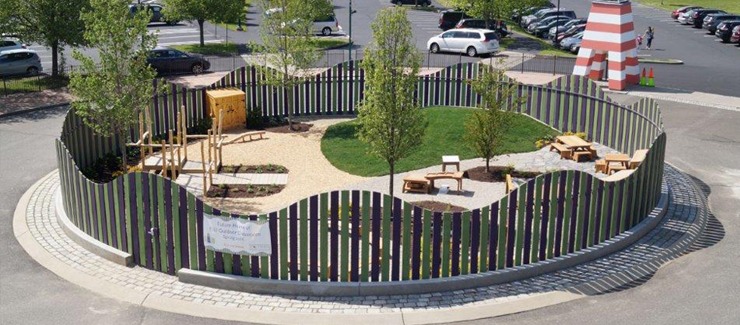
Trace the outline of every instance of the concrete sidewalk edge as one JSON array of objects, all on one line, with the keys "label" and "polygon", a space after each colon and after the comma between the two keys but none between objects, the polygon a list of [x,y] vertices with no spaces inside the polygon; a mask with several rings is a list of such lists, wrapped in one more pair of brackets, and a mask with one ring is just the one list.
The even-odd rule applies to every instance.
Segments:
[{"label": "concrete sidewalk edge", "polygon": [[21,115],[27,113],[43,110],[57,108],[72,104],[70,102],[67,102],[63,103],[41,106],[30,108],[22,109],[15,111],[0,114],[0,118],[3,118],[12,116]]}]

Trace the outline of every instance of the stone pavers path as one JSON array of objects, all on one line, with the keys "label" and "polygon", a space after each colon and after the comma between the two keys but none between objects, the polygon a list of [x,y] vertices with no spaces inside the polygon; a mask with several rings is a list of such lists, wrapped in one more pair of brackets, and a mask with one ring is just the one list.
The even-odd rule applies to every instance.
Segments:
[{"label": "stone pavers path", "polygon": [[[706,222],[708,211],[706,199],[691,179],[670,166],[666,165],[665,181],[672,188],[671,201],[666,216],[654,230],[629,248],[585,264],[523,280],[499,285],[449,292],[411,295],[351,297],[317,297],[260,295],[205,287],[178,282],[176,277],[138,267],[127,268],[102,259],[79,246],[64,234],[56,219],[53,199],[59,188],[58,173],[50,174],[34,188],[24,219],[15,218],[14,222],[25,222],[29,234],[16,232],[16,237],[29,236],[55,259],[55,267],[65,267],[93,279],[95,285],[78,283],[86,287],[96,287],[102,295],[107,287],[131,291],[130,296],[142,295],[141,304],[161,306],[147,301],[167,300],[167,310],[193,314],[193,304],[203,307],[216,306],[232,311],[255,311],[275,313],[275,319],[292,314],[297,321],[301,315],[326,316],[337,315],[362,317],[363,322],[370,322],[370,316],[399,314],[404,317],[412,315],[433,315],[438,312],[459,311],[462,318],[465,311],[478,310],[477,317],[484,317],[479,313],[482,307],[506,303],[519,305],[518,311],[526,310],[529,302],[550,293],[569,292],[577,295],[601,293],[628,283],[653,272],[664,263],[682,254],[701,233]],[[249,313],[239,313],[246,320],[250,320]],[[26,251],[34,251],[25,244]],[[549,304],[575,299],[571,298]]]}]

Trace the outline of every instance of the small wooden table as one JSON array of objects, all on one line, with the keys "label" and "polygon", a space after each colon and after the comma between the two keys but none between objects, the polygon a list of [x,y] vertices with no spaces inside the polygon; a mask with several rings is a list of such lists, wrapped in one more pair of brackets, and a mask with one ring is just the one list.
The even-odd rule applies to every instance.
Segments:
[{"label": "small wooden table", "polygon": [[431,192],[431,188],[430,185],[432,182],[426,178],[422,176],[410,175],[403,178],[404,183],[402,192],[414,192],[427,194]]},{"label": "small wooden table", "polygon": [[453,179],[457,181],[457,191],[460,192],[462,191],[462,182],[464,172],[451,172],[431,173],[425,174],[425,178],[431,182],[431,189],[435,188],[434,184],[435,180],[440,179]]},{"label": "small wooden table", "polygon": [[[619,153],[617,154],[606,154],[604,158],[606,162],[606,174],[609,175],[613,169],[618,169],[620,170],[628,168],[628,164],[631,158],[625,154]],[[610,163],[618,163],[619,168],[612,168]]]},{"label": "small wooden table", "polygon": [[459,171],[460,169],[460,161],[459,156],[455,155],[449,155],[445,156],[442,156],[442,168],[444,173],[446,171],[446,167],[447,165],[454,166],[458,169],[455,170]]},{"label": "small wooden table", "polygon": [[577,136],[571,135],[566,136],[559,136],[555,139],[559,142],[564,144],[573,151],[572,156],[574,160],[578,161],[579,157],[584,155],[593,158],[591,152],[590,148],[592,144],[584,140]]}]

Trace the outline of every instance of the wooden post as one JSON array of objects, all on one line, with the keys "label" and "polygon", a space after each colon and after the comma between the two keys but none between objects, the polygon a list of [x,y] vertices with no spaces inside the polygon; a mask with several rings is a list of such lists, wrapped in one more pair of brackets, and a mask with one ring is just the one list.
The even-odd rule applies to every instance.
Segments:
[{"label": "wooden post", "polygon": [[165,176],[167,171],[166,152],[166,144],[165,140],[162,140],[161,143],[161,147],[160,156],[162,160],[162,169],[161,174],[163,177]]},{"label": "wooden post", "polygon": [[215,138],[213,135],[213,130],[209,130],[208,137],[209,144],[208,157],[208,174],[209,184],[212,184],[212,179],[213,159],[212,151],[213,145],[213,139]]},{"label": "wooden post", "polygon": [[201,158],[202,164],[203,186],[203,195],[205,198],[208,187],[207,186],[206,169],[206,165],[204,147],[204,141],[201,141],[200,144],[201,154],[202,160]]},{"label": "wooden post", "polygon": [[169,143],[169,152],[171,161],[170,165],[171,173],[171,179],[175,180],[176,176],[175,171],[179,164],[179,162],[175,161],[174,158],[174,151],[176,147],[174,141],[172,128],[168,131]]},{"label": "wooden post", "polygon": [[[151,124],[151,120],[150,113],[148,108],[146,108],[144,112],[146,128],[148,136],[148,144],[152,144],[154,143],[152,137],[153,137],[152,133]],[[149,146],[149,155],[153,154],[153,147]]]},{"label": "wooden post", "polygon": [[220,168],[222,164],[222,149],[220,144],[223,137],[222,126],[223,128],[223,109],[220,109],[219,112],[218,136],[218,140],[217,138],[218,144],[218,154],[216,168]]},{"label": "wooden post", "polygon": [[144,116],[142,112],[140,112],[139,115],[139,138],[137,142],[139,143],[140,155],[141,162],[142,168],[142,172],[145,168],[145,165],[146,151],[145,147],[141,146],[145,143],[144,140]]},{"label": "wooden post", "polygon": [[184,159],[186,162],[188,158],[187,143],[187,118],[185,115],[186,110],[184,105],[182,105],[180,114],[181,120],[181,141],[183,146],[184,154]]}]

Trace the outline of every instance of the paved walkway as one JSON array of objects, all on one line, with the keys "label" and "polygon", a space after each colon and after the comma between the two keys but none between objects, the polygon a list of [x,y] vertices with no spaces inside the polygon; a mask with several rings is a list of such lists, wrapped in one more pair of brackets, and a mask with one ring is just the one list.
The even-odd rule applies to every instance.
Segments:
[{"label": "paved walkway", "polygon": [[82,248],[65,235],[56,221],[53,199],[59,188],[58,174],[54,172],[42,179],[27,192],[19,204],[13,223],[15,236],[31,257],[63,278],[102,295],[156,309],[204,317],[257,322],[286,324],[299,322],[304,324],[338,322],[397,324],[437,323],[489,317],[533,309],[577,299],[586,295],[617,289],[654,272],[663,264],[681,254],[702,232],[708,213],[706,199],[691,179],[671,166],[666,166],[666,182],[672,188],[671,203],[665,218],[653,231],[629,248],[597,260],[571,268],[511,283],[451,292],[394,296],[336,297],[270,296],[216,289],[178,282],[176,277],[138,267],[127,268],[105,260]]}]

